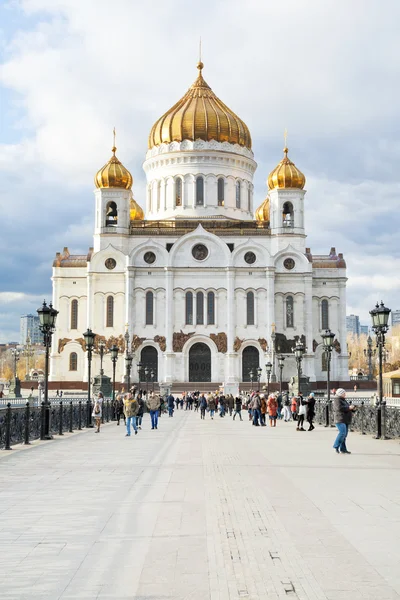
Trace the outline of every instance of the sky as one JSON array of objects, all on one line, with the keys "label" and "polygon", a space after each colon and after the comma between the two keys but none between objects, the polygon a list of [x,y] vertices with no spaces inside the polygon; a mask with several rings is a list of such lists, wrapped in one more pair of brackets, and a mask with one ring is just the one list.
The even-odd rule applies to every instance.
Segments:
[{"label": "sky", "polygon": [[0,0],[0,205],[2,210],[0,242],[0,343],[19,339],[19,316],[36,310],[44,298],[51,299],[51,268],[55,253],[67,245],[72,253],[86,253],[92,242],[94,215],[93,176],[111,155],[113,126],[117,131],[118,157],[133,175],[134,198],[144,206],[145,176],[142,168],[151,124],[183,95],[197,76],[198,46],[201,35],[204,77],[217,95],[248,124],[258,167],[255,177],[255,208],[266,197],[266,178],[282,157],[283,133],[287,127],[289,156],[307,177],[306,214],[307,244],[314,254],[327,254],[332,246],[344,253],[348,268],[347,313],[359,314],[363,323],[369,323],[369,310],[381,299],[392,309],[400,308],[400,246],[398,241],[400,181],[400,37],[398,33],[400,10],[399,0],[245,0],[167,0],[17,0]]}]

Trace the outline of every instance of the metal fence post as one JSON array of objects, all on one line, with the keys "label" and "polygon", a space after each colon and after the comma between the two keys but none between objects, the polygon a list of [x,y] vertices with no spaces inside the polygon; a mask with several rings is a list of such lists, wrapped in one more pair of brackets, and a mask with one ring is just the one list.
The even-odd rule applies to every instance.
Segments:
[{"label": "metal fence post", "polygon": [[89,399],[86,402],[86,426],[87,428],[91,427],[91,403]]},{"label": "metal fence post", "polygon": [[63,434],[63,403],[64,402],[60,401],[59,406],[59,435],[62,436]]},{"label": "metal fence post", "polygon": [[387,439],[386,434],[386,420],[387,412],[386,414],[387,409],[385,400],[382,401],[381,410],[381,437],[382,441]]},{"label": "metal fence post", "polygon": [[70,403],[69,420],[69,432],[72,433],[73,431],[73,402],[71,399]]},{"label": "metal fence post", "polygon": [[7,404],[6,414],[6,418],[5,439],[5,450],[12,450],[10,443],[11,441],[11,421],[12,417],[11,408],[11,403]]},{"label": "metal fence post", "polygon": [[365,435],[365,421],[364,423],[365,416],[365,412],[364,401],[362,401],[361,404],[361,410],[360,408],[361,416],[361,434],[364,435]]},{"label": "metal fence post", "polygon": [[329,427],[329,403],[327,400],[325,407],[325,427]]},{"label": "metal fence post", "polygon": [[41,404],[41,427],[40,440],[45,440],[45,404],[43,401]]},{"label": "metal fence post", "polygon": [[380,439],[381,437],[381,407],[380,402],[376,408],[376,438],[374,439]]},{"label": "metal fence post", "polygon": [[30,444],[29,440],[30,428],[30,407],[29,400],[26,404],[25,415],[25,420],[24,441],[24,445],[28,445]]},{"label": "metal fence post", "polygon": [[78,405],[78,430],[81,430],[82,428],[82,404],[81,400],[79,400]]},{"label": "metal fence post", "polygon": [[106,403],[106,421],[109,422],[109,401],[107,398]]}]

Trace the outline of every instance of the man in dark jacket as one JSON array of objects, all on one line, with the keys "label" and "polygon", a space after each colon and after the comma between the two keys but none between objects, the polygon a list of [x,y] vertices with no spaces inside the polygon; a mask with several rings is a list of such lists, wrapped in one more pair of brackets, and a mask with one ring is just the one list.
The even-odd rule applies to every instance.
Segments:
[{"label": "man in dark jacket", "polygon": [[309,424],[309,428],[308,431],[312,431],[315,428],[313,424],[313,421],[315,417],[315,404],[316,402],[313,391],[309,396],[307,400],[307,420]]},{"label": "man in dark jacket", "polygon": [[235,420],[235,416],[238,415],[239,415],[240,420],[242,421],[241,413],[242,405],[242,401],[240,397],[236,397],[235,400],[235,411],[233,415],[233,420]]},{"label": "man in dark jacket", "polygon": [[346,439],[348,434],[348,430],[352,420],[352,415],[355,408],[354,406],[349,404],[346,400],[346,391],[342,388],[338,388],[336,392],[333,402],[334,421],[338,430],[338,434],[333,446],[337,453],[350,454],[346,446]]},{"label": "man in dark jacket", "polygon": [[169,417],[173,417],[174,408],[175,404],[175,399],[171,392],[167,397],[167,401],[168,411]]}]

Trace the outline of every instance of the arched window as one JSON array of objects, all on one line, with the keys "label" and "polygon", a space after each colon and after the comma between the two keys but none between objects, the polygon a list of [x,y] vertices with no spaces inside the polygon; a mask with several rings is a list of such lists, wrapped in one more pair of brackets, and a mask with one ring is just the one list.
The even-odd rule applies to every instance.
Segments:
[{"label": "arched window", "polygon": [[217,194],[218,206],[224,206],[224,195],[225,183],[223,178],[221,177],[222,178],[218,178],[217,187]]},{"label": "arched window", "polygon": [[196,324],[204,324],[204,296],[203,292],[197,292],[196,297]]},{"label": "arched window", "polygon": [[199,206],[204,206],[204,180],[202,176],[198,176],[196,180],[196,205]]},{"label": "arched window", "polygon": [[182,179],[178,177],[175,181],[175,206],[181,206],[182,204]]},{"label": "arched window", "polygon": [[71,318],[70,320],[71,324],[70,328],[73,329],[77,329],[78,327],[78,300],[75,299],[71,301]]},{"label": "arched window", "polygon": [[286,327],[294,327],[294,301],[292,296],[287,296],[286,301]]},{"label": "arched window", "polygon": [[118,215],[117,206],[115,202],[112,201],[107,203],[106,210],[106,220],[105,225],[108,226],[117,226],[118,222]]},{"label": "arched window", "polygon": [[207,297],[207,324],[211,325],[215,324],[215,296],[214,292],[208,292]]},{"label": "arched window", "polygon": [[242,182],[238,181],[236,183],[236,208],[240,208],[241,206],[241,183]]},{"label": "arched window", "polygon": [[258,369],[260,365],[259,360],[259,353],[258,349],[253,346],[249,346],[243,349],[242,356],[242,381],[245,382],[254,381],[252,382],[257,382],[258,374]]},{"label": "arched window", "polygon": [[251,188],[249,184],[248,189],[248,211],[251,212]]},{"label": "arched window", "polygon": [[255,315],[254,306],[254,293],[252,292],[248,292],[247,295],[247,325],[254,325],[255,321],[255,318],[254,313]]},{"label": "arched window", "polygon": [[321,325],[322,329],[329,329],[329,307],[328,300],[324,299],[321,303]]},{"label": "arched window", "polygon": [[290,227],[290,228],[294,227],[294,221],[293,206],[291,202],[285,202],[283,206],[282,215],[283,220],[282,222],[282,226],[285,227]]},{"label": "arched window", "polygon": [[191,292],[187,292],[185,298],[186,302],[185,313],[185,324],[193,324],[193,293]]},{"label": "arched window", "polygon": [[77,353],[75,352],[71,352],[69,358],[69,370],[72,371],[77,371]]},{"label": "arched window", "polygon": [[113,296],[108,296],[106,302],[106,327],[113,327],[114,325],[114,300]]},{"label": "arched window", "polygon": [[146,306],[145,313],[146,321],[146,325],[153,325],[154,323],[154,297],[153,292],[147,292],[146,295]]}]

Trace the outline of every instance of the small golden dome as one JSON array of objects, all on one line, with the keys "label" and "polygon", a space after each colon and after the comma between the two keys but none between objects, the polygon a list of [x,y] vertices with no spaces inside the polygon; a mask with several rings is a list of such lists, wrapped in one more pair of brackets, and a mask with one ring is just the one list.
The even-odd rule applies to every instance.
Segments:
[{"label": "small golden dome", "polygon": [[268,195],[267,197],[261,205],[256,209],[255,214],[255,220],[260,223],[270,222],[270,200]]},{"label": "small golden dome", "polygon": [[282,188],[294,188],[303,189],[305,185],[306,180],[304,175],[287,156],[288,152],[288,148],[284,147],[284,157],[273,171],[269,174],[267,182],[269,189]]},{"label": "small golden dome", "polygon": [[198,139],[209,141],[227,142],[240,145],[251,149],[251,136],[247,125],[217,97],[202,77],[203,64],[200,60],[197,66],[199,74],[196,80],[184,96],[153,125],[149,137],[148,145],[150,149],[163,143],[180,142],[186,139],[194,141]]},{"label": "small golden dome", "polygon": [[144,212],[143,210],[135,200],[132,194],[130,201],[130,221],[140,220],[144,220]]},{"label": "small golden dome", "polygon": [[133,183],[133,179],[131,174],[122,164],[115,155],[116,148],[115,145],[112,149],[113,155],[110,159],[97,173],[94,180],[97,188],[119,188],[130,189]]}]

